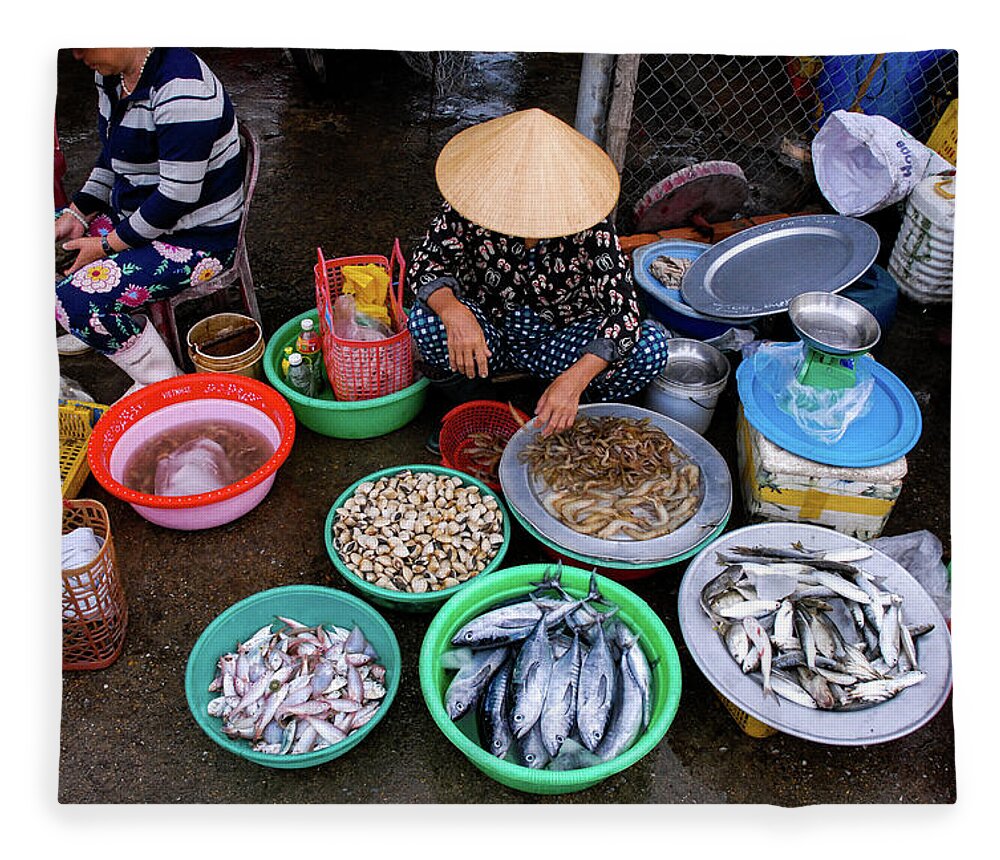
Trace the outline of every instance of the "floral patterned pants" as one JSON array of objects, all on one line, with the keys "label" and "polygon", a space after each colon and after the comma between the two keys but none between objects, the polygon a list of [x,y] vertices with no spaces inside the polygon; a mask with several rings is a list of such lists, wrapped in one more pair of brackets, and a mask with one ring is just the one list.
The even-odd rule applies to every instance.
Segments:
[{"label": "floral patterned pants", "polygon": [[[507,315],[501,327],[491,322],[476,304],[462,300],[475,316],[481,327],[492,355],[489,361],[490,374],[513,369],[525,371],[544,380],[554,379],[578,360],[586,347],[596,336],[601,321],[596,317],[584,319],[563,328],[558,328],[544,320],[529,308],[520,308]],[[629,397],[646,387],[664,368],[667,360],[667,336],[659,326],[650,320],[644,320],[641,327],[639,340],[622,363],[609,368],[597,376],[587,388],[587,395],[600,402]],[[446,329],[438,316],[419,300],[409,314],[409,330],[423,361],[441,370],[449,370]]]},{"label": "floral patterned pants", "polygon": [[56,319],[71,333],[102,354],[113,354],[129,346],[142,329],[131,315],[145,304],[175,295],[187,287],[210,279],[232,264],[236,250],[220,254],[180,247],[154,241],[151,245],[126,250],[95,261],[56,283]]}]

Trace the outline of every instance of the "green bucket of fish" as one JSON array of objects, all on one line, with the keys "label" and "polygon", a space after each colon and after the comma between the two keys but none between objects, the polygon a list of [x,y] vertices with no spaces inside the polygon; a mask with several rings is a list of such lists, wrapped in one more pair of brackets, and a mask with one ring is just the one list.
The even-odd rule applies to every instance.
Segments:
[{"label": "green bucket of fish", "polygon": [[421,691],[433,719],[448,739],[482,772],[507,787],[534,794],[559,794],[585,790],[635,764],[661,741],[677,713],[681,691],[681,670],[676,646],[663,623],[645,602],[623,585],[579,568],[532,563],[495,572],[486,580],[470,583],[446,603],[435,616],[423,640],[419,661]]},{"label": "green bucket of fish", "polygon": [[464,587],[498,569],[511,541],[510,516],[499,495],[481,481],[465,473],[444,466],[415,464],[385,468],[364,477],[350,485],[334,502],[325,520],[324,540],[329,558],[346,583],[376,605],[401,612],[433,612]]},{"label": "green bucket of fish", "polygon": [[[223,749],[263,766],[282,769],[299,769],[323,764],[353,749],[373,730],[389,708],[399,687],[401,664],[399,645],[390,626],[375,609],[351,594],[321,586],[297,585],[276,588],[254,594],[226,609],[207,626],[190,652],[185,675],[185,692],[190,711],[203,731]],[[308,661],[311,673],[298,671]]]}]

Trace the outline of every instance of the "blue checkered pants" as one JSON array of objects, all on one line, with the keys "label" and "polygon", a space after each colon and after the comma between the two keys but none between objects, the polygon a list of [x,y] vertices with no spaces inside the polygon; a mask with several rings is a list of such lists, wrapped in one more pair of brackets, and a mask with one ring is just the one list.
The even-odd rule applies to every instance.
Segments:
[{"label": "blue checkered pants", "polygon": [[[499,325],[490,321],[476,304],[463,301],[479,322],[492,355],[489,361],[490,375],[509,370],[525,371],[544,380],[555,379],[580,358],[585,347],[596,337],[600,319],[593,316],[559,329],[528,308],[520,308],[508,314]],[[600,401],[613,401],[629,397],[645,388],[664,368],[667,358],[667,334],[651,320],[644,320],[641,327],[640,338],[623,363],[610,367],[593,380],[585,392],[590,398]],[[409,330],[424,362],[445,372],[450,369],[445,328],[440,318],[421,301],[416,301],[409,315]]]}]

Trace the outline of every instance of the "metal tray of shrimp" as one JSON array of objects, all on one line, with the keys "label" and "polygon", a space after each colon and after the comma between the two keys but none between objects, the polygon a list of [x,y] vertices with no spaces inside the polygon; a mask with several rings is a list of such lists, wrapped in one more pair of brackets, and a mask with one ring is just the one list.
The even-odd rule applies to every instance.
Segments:
[{"label": "metal tray of shrimp", "polygon": [[507,502],[544,537],[557,546],[601,561],[646,564],[666,563],[697,546],[730,515],[732,501],[732,482],[728,466],[719,452],[701,436],[687,426],[660,413],[628,404],[602,403],[580,406],[577,417],[599,417],[610,416],[640,420],[645,419],[670,437],[679,455],[697,466],[699,470],[698,505],[695,513],[675,530],[661,536],[648,539],[608,539],[582,533],[563,522],[548,509],[544,501],[549,490],[543,481],[531,477],[528,465],[521,459],[525,448],[538,438],[541,429],[530,423],[520,428],[507,444],[499,465],[499,479]]},{"label": "metal tray of shrimp", "polygon": [[[678,590],[678,620],[692,659],[712,685],[728,700],[759,721],[783,733],[813,742],[841,746],[862,746],[894,740],[916,731],[932,719],[945,704],[952,687],[951,637],[939,608],[919,583],[896,561],[877,550],[856,565],[877,579],[880,589],[901,595],[910,624],[934,625],[917,642],[920,669],[928,674],[925,680],[884,702],[854,710],[815,710],[778,697],[764,695],[760,680],[742,671],[700,604],[701,590],[727,566],[716,557],[739,546],[788,547],[797,542],[810,549],[826,551],[867,547],[863,542],[825,527],[795,523],[763,523],[727,532],[704,548],[688,565]],[[845,636],[851,632],[848,624],[841,626]]]}]

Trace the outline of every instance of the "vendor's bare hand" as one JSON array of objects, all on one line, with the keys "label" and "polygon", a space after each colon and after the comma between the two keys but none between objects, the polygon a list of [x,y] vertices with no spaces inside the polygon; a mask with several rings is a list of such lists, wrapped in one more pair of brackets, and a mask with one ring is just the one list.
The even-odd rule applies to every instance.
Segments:
[{"label": "vendor's bare hand", "polygon": [[70,251],[77,250],[77,256],[71,267],[63,273],[68,276],[72,274],[81,268],[95,261],[104,257],[100,237],[83,237],[69,240],[62,245],[63,249]]},{"label": "vendor's bare hand", "polygon": [[464,305],[457,303],[441,317],[446,329],[450,368],[472,379],[478,375],[484,378],[488,376],[488,360],[492,354],[488,346],[482,329],[472,312]]},{"label": "vendor's bare hand", "polygon": [[555,378],[539,399],[535,409],[535,425],[543,427],[541,436],[546,437],[567,429],[573,425],[578,411],[580,397],[583,390],[576,375],[568,371]]},{"label": "vendor's bare hand", "polygon": [[55,221],[55,241],[58,242],[83,237],[85,233],[85,229],[82,223],[67,211],[61,214],[59,218]]}]

